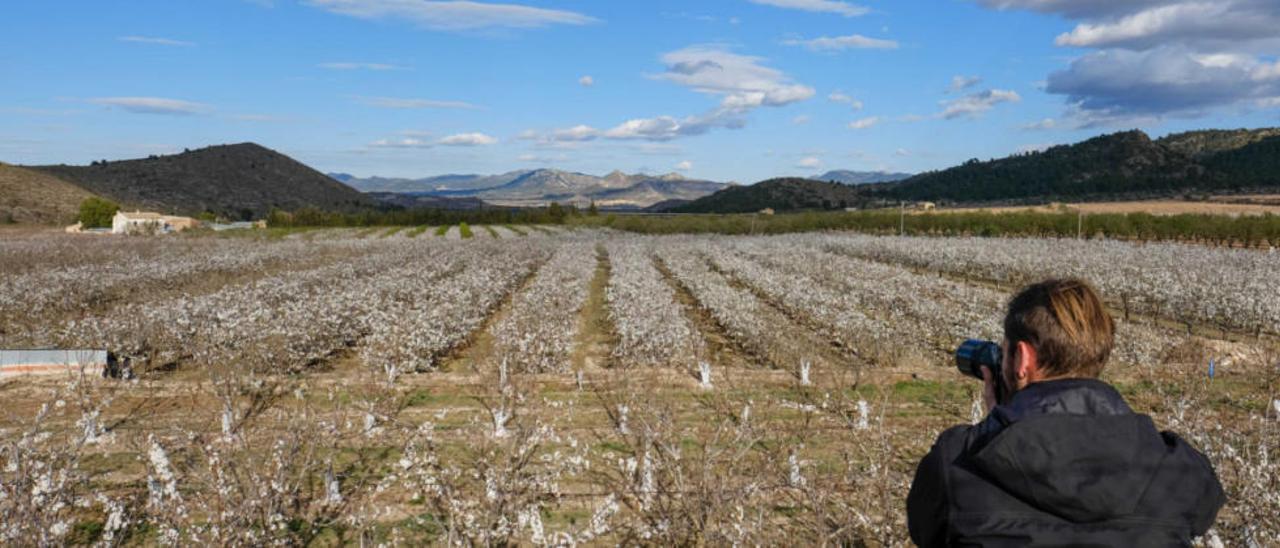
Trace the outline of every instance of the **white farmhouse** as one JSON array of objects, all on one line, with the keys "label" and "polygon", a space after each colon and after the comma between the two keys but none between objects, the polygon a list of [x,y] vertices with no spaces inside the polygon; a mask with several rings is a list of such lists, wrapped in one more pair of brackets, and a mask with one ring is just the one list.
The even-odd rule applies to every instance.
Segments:
[{"label": "white farmhouse", "polygon": [[120,211],[113,217],[112,234],[166,234],[186,230],[197,226],[199,221],[188,217],[169,216],[151,212],[126,212]]}]

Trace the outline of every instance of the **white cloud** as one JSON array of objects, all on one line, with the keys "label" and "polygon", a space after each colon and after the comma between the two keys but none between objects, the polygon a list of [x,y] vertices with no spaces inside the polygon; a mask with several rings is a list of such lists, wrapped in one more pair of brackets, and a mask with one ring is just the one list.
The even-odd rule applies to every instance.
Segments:
[{"label": "white cloud", "polygon": [[585,75],[580,78],[578,82],[581,86],[586,87],[591,87],[596,83],[593,77],[589,75]]},{"label": "white cloud", "polygon": [[1251,1],[1227,0],[1211,2],[1192,2],[1152,7],[1115,20],[1082,23],[1070,32],[1060,35],[1056,40],[1056,45],[1076,47],[1119,47],[1145,49],[1167,44],[1175,40],[1182,42],[1237,42],[1264,39],[1277,39],[1280,26],[1280,9],[1274,2],[1262,3]]},{"label": "white cloud", "polygon": [[516,4],[485,3],[470,1],[386,0],[307,0],[307,4],[334,13],[364,19],[394,19],[407,21],[423,28],[433,30],[458,31],[492,28],[539,28],[557,24],[574,25],[584,25],[599,22],[594,18],[577,12],[539,8]]},{"label": "white cloud", "polygon": [[881,122],[881,117],[868,117],[851,122],[848,124],[848,128],[856,130],[868,129],[875,126]]},{"label": "white cloud", "polygon": [[791,121],[793,125],[803,125],[808,123],[811,121],[811,117],[808,115],[799,115],[794,117]]},{"label": "white cloud", "polygon": [[812,88],[795,82],[781,71],[762,65],[762,58],[732,53],[722,46],[701,45],[670,52],[661,57],[667,68],[666,72],[649,77],[687,87],[699,93],[720,97],[720,105],[703,114],[680,117],[666,115],[628,120],[609,129],[597,132],[589,131],[560,130],[544,140],[554,142],[556,136],[626,140],[668,141],[677,138],[705,134],[713,129],[737,129],[745,126],[745,115],[760,107],[780,107],[809,99],[816,93]]},{"label": "white cloud", "polygon": [[439,145],[450,146],[459,146],[463,147],[484,146],[496,144],[498,140],[491,136],[481,133],[466,133],[448,136],[443,138],[438,141]]},{"label": "white cloud", "polygon": [[132,113],[171,115],[191,115],[203,113],[211,110],[207,105],[183,100],[153,97],[103,97],[88,99],[90,103],[118,108]]},{"label": "white cloud", "polygon": [[723,109],[718,109],[705,115],[680,118],[665,116],[629,120],[604,132],[603,136],[609,139],[622,140],[636,140],[667,141],[682,137],[701,135],[715,128],[738,129],[746,124],[731,111]]},{"label": "white cloud", "polygon": [[1272,72],[1280,46],[1280,1],[1265,0],[977,0],[988,7],[1000,9],[1023,9],[1060,14],[1076,23],[1073,29],[1056,37],[1058,46],[1094,49],[1048,77],[1044,90],[1066,98],[1068,116],[1085,126],[1157,121],[1170,116],[1196,118],[1224,108],[1261,105],[1258,100],[1280,94],[1280,71]]},{"label": "white cloud", "polygon": [[838,14],[847,17],[854,17],[864,15],[870,12],[869,8],[835,0],[750,0],[752,3],[813,12]]},{"label": "white cloud", "polygon": [[965,90],[973,87],[982,82],[982,78],[977,76],[967,76],[957,75],[952,78],[952,81],[948,89],[948,92],[956,92]]},{"label": "white cloud", "polygon": [[720,46],[708,45],[690,47],[665,54],[662,58],[667,67],[667,72],[653,77],[688,87],[701,93],[724,96],[723,107],[735,109],[745,109],[763,106],[780,106],[809,99],[815,94],[812,88],[796,83],[779,70],[762,65],[762,58],[733,53]]},{"label": "white cloud", "polygon": [[131,35],[119,37],[118,40],[123,42],[180,47],[193,47],[197,45],[192,42],[163,38]]},{"label": "white cloud", "polygon": [[329,62],[316,65],[320,68],[335,70],[359,70],[382,71],[388,71],[407,70],[407,68],[398,65],[381,63],[343,62]]},{"label": "white cloud", "polygon": [[1145,7],[1168,3],[1171,0],[977,0],[982,4],[991,8],[1003,10],[1022,9],[1063,15],[1070,18],[1093,17],[1100,17],[1109,16]]},{"label": "white cloud", "polygon": [[694,166],[693,162],[686,160],[678,163],[673,167],[678,171],[685,172],[692,170]]},{"label": "white cloud", "polygon": [[993,89],[952,100],[942,102],[945,108],[939,116],[945,119],[953,119],[978,116],[990,110],[999,104],[1009,102],[1021,102],[1021,96],[1013,91]]},{"label": "white cloud", "polygon": [[431,141],[415,138],[404,138],[402,139],[383,139],[370,143],[369,147],[378,148],[431,148],[436,144]]},{"label": "white cloud", "polygon": [[863,102],[845,94],[840,92],[834,92],[828,95],[828,100],[831,102],[849,105],[853,110],[858,111],[862,110],[864,106]]},{"label": "white cloud", "polygon": [[1067,96],[1068,104],[1086,125],[1125,123],[1129,117],[1200,116],[1215,108],[1280,95],[1280,71],[1272,64],[1259,61],[1251,56],[1201,55],[1182,47],[1167,47],[1140,52],[1117,49],[1097,51],[1073,61],[1068,68],[1050,75],[1047,92]]},{"label": "white cloud", "polygon": [[844,36],[830,37],[825,36],[811,39],[790,39],[782,41],[783,45],[796,46],[802,46],[814,51],[841,51],[851,49],[899,49],[898,41],[871,38],[856,34]]},{"label": "white cloud", "polygon": [[911,152],[907,149],[903,148],[899,148],[894,151],[895,156],[902,157],[906,157],[911,155]]},{"label": "white cloud", "polygon": [[358,97],[358,101],[368,106],[391,109],[452,109],[475,110],[481,107],[465,102],[457,101],[446,101],[425,99],[378,97]]},{"label": "white cloud", "polygon": [[566,142],[580,142],[593,140],[599,137],[601,132],[597,129],[586,125],[579,125],[573,127],[554,131],[551,135],[551,139],[555,141]]},{"label": "white cloud", "polygon": [[1047,118],[1045,119],[1022,126],[1022,129],[1030,131],[1041,130],[1049,130],[1057,128],[1057,121],[1052,118]]},{"label": "white cloud", "polygon": [[811,156],[809,157],[805,157],[799,160],[796,164],[797,168],[811,169],[820,168],[823,164],[822,160],[816,157]]},{"label": "white cloud", "polygon": [[372,148],[410,149],[426,149],[438,146],[470,147],[492,145],[498,143],[498,139],[482,133],[467,133],[452,135],[438,139],[429,139],[429,132],[411,131],[400,132],[406,137],[393,139],[383,139],[375,141],[368,145]]}]

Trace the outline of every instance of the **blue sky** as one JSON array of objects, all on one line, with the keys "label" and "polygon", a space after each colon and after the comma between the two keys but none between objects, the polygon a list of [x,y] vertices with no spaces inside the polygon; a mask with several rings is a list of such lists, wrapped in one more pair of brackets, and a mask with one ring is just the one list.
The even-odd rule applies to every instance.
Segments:
[{"label": "blue sky", "polygon": [[1156,135],[1196,128],[1280,126],[1280,4],[1271,0],[918,0],[847,2],[832,0],[593,1],[531,0],[516,3],[409,0],[133,0],[122,2],[44,0],[8,3],[0,41],[0,160],[23,164],[72,163],[146,156],[223,143],[251,141],[279,150],[323,171],[415,177],[446,173],[494,173],[547,166],[599,175],[615,169],[749,182],[780,175],[811,175],[830,169],[921,171],[1078,140],[1119,129],[1141,128]]}]

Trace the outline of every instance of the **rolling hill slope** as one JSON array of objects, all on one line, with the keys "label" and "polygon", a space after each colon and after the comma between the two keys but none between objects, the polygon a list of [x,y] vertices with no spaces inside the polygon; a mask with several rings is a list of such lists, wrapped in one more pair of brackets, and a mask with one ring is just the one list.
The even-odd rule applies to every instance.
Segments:
[{"label": "rolling hill slope", "polygon": [[262,218],[274,208],[290,210],[312,207],[335,211],[355,211],[374,206],[373,199],[282,154],[252,143],[210,147],[169,156],[154,156],[144,159],[103,162],[88,166],[39,166],[32,169],[63,179],[130,208],[148,209],[169,213],[194,214],[209,211],[232,218]]},{"label": "rolling hill slope", "polygon": [[77,186],[42,172],[0,163],[0,223],[72,224],[78,213],[80,204],[93,194]]},{"label": "rolling hill slope", "polygon": [[752,212],[768,207],[780,211],[835,208],[842,204],[854,207],[881,207],[905,201],[930,201],[945,204],[1026,204],[1059,201],[1113,201],[1175,197],[1188,194],[1280,191],[1280,129],[1212,130],[1175,134],[1155,141],[1139,130],[1100,136],[1079,143],[983,162],[975,159],[950,169],[920,174],[901,181],[860,185],[842,190],[798,179],[773,180],[746,187],[732,188],[672,209],[677,212],[704,213]]},{"label": "rolling hill slope", "polygon": [[783,178],[764,181],[753,185],[729,187],[716,193],[670,209],[669,211],[677,213],[751,213],[767,208],[784,211],[819,209],[840,209],[853,206],[865,200],[856,188],[840,183],[823,182],[800,178]]}]

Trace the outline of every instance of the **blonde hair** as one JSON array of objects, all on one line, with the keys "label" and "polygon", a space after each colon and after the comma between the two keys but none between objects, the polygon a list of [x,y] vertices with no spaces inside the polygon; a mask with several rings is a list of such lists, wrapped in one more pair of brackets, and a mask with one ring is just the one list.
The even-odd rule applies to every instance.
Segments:
[{"label": "blonde hair", "polygon": [[1114,321],[1095,289],[1085,281],[1077,279],[1054,279],[1027,286],[1010,301],[1004,323],[1005,337],[1010,345],[1025,341],[1036,350],[1041,369],[1047,377],[1077,377],[1096,378],[1101,374],[1114,345],[1115,326]]}]

